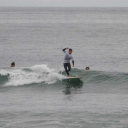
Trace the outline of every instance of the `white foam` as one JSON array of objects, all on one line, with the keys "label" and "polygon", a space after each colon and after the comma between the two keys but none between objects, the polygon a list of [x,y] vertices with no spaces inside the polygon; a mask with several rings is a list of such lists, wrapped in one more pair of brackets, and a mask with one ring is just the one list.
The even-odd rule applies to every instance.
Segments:
[{"label": "white foam", "polygon": [[39,83],[43,82],[48,84],[52,84],[58,81],[59,80],[61,80],[66,77],[60,74],[54,69],[50,69],[47,65],[43,64],[41,65],[36,65],[31,67],[25,68],[8,68],[0,70],[0,74],[3,75],[8,75],[9,73],[9,81],[3,86],[19,86],[28,84]]}]

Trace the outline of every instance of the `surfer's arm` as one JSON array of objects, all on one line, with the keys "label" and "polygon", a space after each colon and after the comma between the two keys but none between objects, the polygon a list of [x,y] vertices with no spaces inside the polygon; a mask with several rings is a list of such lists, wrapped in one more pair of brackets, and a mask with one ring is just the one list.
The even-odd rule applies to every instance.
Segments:
[{"label": "surfer's arm", "polygon": [[66,53],[66,49],[67,49],[69,48],[65,48],[62,50],[65,54]]},{"label": "surfer's arm", "polygon": [[74,67],[74,60],[72,56],[71,58],[73,67]]},{"label": "surfer's arm", "polygon": [[72,64],[74,68],[74,61],[72,61]]}]

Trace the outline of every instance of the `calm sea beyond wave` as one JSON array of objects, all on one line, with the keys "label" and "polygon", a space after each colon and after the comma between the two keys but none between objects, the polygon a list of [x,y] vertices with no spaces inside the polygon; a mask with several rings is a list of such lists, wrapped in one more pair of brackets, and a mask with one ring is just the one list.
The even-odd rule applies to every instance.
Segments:
[{"label": "calm sea beyond wave", "polygon": [[[3,128],[128,128],[128,8],[35,8],[1,7],[0,10],[0,127]],[[62,49],[68,47],[73,49],[72,55],[75,61],[75,66],[70,73],[71,76],[81,76],[81,79],[66,79],[66,75],[63,66],[64,52],[63,54]],[[11,68],[10,65],[13,60],[16,64],[15,68]],[[89,71],[85,70],[85,67],[90,67]]]}]

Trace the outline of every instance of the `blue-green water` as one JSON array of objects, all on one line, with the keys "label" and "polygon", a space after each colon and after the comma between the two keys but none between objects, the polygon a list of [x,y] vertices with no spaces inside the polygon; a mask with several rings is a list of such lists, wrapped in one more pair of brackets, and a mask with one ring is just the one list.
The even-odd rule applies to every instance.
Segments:
[{"label": "blue-green water", "polygon": [[[43,128],[41,127],[50,128],[124,128],[128,128],[128,70],[127,66],[128,60],[128,44],[127,42],[128,38],[127,34],[128,28],[128,8],[0,8],[0,78],[0,127],[5,128]],[[64,54],[61,50],[66,47],[73,48],[73,55],[75,62],[75,66],[70,73],[72,76],[82,76],[82,78],[69,80],[65,79],[65,73],[63,67],[63,62]],[[10,63],[15,60],[16,66],[15,68],[10,68]],[[85,71],[85,67],[90,66],[90,71]]]}]

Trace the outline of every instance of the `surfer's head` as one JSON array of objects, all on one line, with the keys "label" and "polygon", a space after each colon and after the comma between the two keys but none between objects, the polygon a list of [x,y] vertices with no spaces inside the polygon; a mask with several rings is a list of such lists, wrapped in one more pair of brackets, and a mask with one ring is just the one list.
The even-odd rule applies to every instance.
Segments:
[{"label": "surfer's head", "polygon": [[72,54],[72,49],[69,49],[69,54]]},{"label": "surfer's head", "polygon": [[15,62],[12,62],[11,65],[11,67],[15,67]]},{"label": "surfer's head", "polygon": [[85,70],[90,70],[90,68],[88,67],[86,67]]}]

